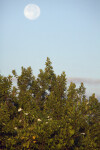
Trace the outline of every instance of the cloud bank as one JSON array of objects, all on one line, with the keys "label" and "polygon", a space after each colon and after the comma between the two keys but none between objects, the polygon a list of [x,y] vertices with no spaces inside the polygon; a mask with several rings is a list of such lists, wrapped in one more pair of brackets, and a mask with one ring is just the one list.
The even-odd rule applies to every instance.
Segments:
[{"label": "cloud bank", "polygon": [[94,84],[98,85],[96,84],[100,85],[100,79],[96,79],[86,78],[69,78],[67,79],[69,83],[70,82],[81,83],[82,82],[88,84]]}]

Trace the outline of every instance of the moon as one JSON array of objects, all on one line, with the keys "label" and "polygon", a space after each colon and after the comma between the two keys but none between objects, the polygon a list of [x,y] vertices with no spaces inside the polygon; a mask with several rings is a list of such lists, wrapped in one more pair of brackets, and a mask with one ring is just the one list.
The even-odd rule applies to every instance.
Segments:
[{"label": "moon", "polygon": [[24,9],[24,14],[27,19],[32,20],[36,20],[40,15],[40,10],[39,6],[38,6],[34,4],[30,4],[26,5],[26,7]]}]

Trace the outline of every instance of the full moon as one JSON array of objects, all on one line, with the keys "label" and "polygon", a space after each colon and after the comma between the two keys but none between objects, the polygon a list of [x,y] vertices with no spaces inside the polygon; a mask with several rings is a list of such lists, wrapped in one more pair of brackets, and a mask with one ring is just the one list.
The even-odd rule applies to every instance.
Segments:
[{"label": "full moon", "polygon": [[40,15],[40,10],[39,6],[38,6],[34,4],[28,4],[24,9],[24,14],[26,18],[30,20],[34,20],[38,18]]}]

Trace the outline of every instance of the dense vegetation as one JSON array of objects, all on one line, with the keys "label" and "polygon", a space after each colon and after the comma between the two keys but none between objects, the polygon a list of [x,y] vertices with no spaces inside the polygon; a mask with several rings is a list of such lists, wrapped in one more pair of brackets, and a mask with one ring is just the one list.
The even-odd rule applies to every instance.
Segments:
[{"label": "dense vegetation", "polygon": [[[14,69],[12,72],[14,76],[2,77],[4,76],[0,75],[0,149],[7,150],[25,150],[29,149],[38,150],[100,150],[100,102],[96,99],[94,94],[87,99],[85,93],[85,89],[83,83],[81,83],[79,88],[76,88],[76,84],[72,83],[71,82],[69,87],[67,87],[67,81],[66,76],[64,72],[60,75],[55,74],[49,58],[47,58],[45,65],[45,70],[40,69],[40,73],[39,73],[37,78],[33,77],[31,66],[26,69],[22,66],[22,71],[19,77]],[[11,79],[15,77],[17,81],[17,85],[15,88]]]}]

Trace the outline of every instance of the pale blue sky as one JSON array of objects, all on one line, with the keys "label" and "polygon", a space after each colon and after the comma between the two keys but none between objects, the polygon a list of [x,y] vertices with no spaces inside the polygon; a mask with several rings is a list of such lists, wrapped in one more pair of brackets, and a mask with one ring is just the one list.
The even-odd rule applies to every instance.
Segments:
[{"label": "pale blue sky", "polygon": [[[50,57],[53,64],[54,70],[58,75],[64,70],[68,77],[75,78],[90,79],[97,82],[98,80],[98,84],[91,83],[87,85],[87,81],[86,84],[87,88],[93,92],[100,96],[99,92],[100,90],[100,0],[0,0],[0,73],[4,75],[11,74],[12,69],[16,69],[19,74],[21,66],[27,67],[31,66],[33,70],[33,74],[36,75],[39,73],[39,69],[44,68],[45,60],[46,62],[46,57]],[[40,17],[36,21],[31,21],[25,18],[24,13],[24,9],[26,5],[31,3],[40,6],[41,13]]]}]

